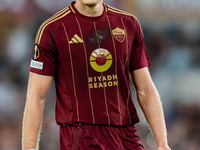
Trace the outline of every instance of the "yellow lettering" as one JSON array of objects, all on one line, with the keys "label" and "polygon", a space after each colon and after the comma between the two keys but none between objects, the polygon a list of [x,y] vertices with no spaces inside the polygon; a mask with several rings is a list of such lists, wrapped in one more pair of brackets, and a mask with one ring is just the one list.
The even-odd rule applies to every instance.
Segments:
[{"label": "yellow lettering", "polygon": [[94,88],[98,88],[97,85],[97,83],[94,83]]},{"label": "yellow lettering", "polygon": [[110,87],[114,86],[118,86],[117,74],[115,75],[99,76],[93,77],[89,77],[88,79],[89,85],[89,89],[97,88]]},{"label": "yellow lettering", "polygon": [[99,83],[99,88],[103,87],[103,84],[101,83]]},{"label": "yellow lettering", "polygon": [[110,87],[114,84],[112,82],[108,82],[108,86]]},{"label": "yellow lettering", "polygon": [[94,77],[94,82],[96,82],[96,77]]},{"label": "yellow lettering", "polygon": [[104,75],[102,81],[107,81],[106,77]]},{"label": "yellow lettering", "polygon": [[93,84],[91,82],[89,85],[90,90],[91,89],[93,88]]},{"label": "yellow lettering", "polygon": [[103,83],[104,87],[107,87],[107,82],[105,82]]},{"label": "yellow lettering", "polygon": [[98,78],[99,82],[101,82],[101,76],[96,77]]},{"label": "yellow lettering", "polygon": [[92,77],[89,77],[89,83],[92,82],[93,82],[93,81]]},{"label": "yellow lettering", "polygon": [[118,85],[118,81],[113,81],[113,86],[117,86]]},{"label": "yellow lettering", "polygon": [[117,74],[115,75],[113,75],[113,80],[117,80]]},{"label": "yellow lettering", "polygon": [[107,76],[108,81],[112,80],[112,76],[110,75]]}]

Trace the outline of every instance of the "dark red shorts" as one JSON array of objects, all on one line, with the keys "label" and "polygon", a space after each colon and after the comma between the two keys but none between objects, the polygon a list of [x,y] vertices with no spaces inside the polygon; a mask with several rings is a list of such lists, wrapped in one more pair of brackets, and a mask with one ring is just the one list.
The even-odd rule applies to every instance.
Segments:
[{"label": "dark red shorts", "polygon": [[144,150],[144,149],[141,143],[136,130],[134,126],[119,127],[113,126],[109,126],[89,125],[83,125],[79,126],[60,126],[60,150]]}]

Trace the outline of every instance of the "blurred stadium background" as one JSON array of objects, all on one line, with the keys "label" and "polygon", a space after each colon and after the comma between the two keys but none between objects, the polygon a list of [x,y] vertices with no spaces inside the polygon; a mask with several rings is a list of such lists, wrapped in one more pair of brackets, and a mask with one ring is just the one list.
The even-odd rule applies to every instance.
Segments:
[{"label": "blurred stadium background", "polygon": [[[152,63],[150,67],[151,74],[161,96],[164,108],[168,132],[169,144],[173,150],[200,150],[200,8],[200,0],[105,0],[104,2],[113,6],[129,12],[133,14],[139,19],[143,29],[145,37],[145,41],[149,56]],[[21,150],[21,124],[25,102],[29,67],[33,44],[35,35],[41,23],[55,13],[69,4],[71,0],[0,0],[0,150]],[[59,150],[59,130],[54,118],[55,96],[55,92],[53,83],[47,97],[44,115],[43,129],[40,146],[42,150]],[[137,103],[135,94],[133,90],[134,101],[141,119],[141,122],[137,126],[139,134],[146,150],[156,150],[156,146],[145,120]]]}]

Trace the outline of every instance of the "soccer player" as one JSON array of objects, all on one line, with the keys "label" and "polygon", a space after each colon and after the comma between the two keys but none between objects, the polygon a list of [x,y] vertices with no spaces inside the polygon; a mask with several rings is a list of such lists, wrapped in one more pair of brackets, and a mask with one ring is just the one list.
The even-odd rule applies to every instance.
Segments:
[{"label": "soccer player", "polygon": [[103,150],[124,150],[128,149],[135,150],[144,150],[134,126],[139,120],[132,100],[129,82],[129,74],[130,72],[137,94],[137,98],[152,131],[159,150],[170,150],[167,143],[166,130],[162,107],[158,93],[151,79],[148,69],[150,64],[144,44],[143,32],[137,19],[132,15],[107,5],[103,3],[103,0],[76,0],[42,24],[36,36],[30,68],[30,73],[25,111],[23,121],[23,149],[36,149],[42,120],[45,98],[53,77],[55,78],[57,100],[56,101],[56,121],[60,128],[60,150],[90,150],[94,149]]}]

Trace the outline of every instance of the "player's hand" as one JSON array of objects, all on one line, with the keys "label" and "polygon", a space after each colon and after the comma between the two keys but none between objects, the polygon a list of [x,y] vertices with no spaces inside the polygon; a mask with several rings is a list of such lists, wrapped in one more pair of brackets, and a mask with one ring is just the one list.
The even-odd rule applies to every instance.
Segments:
[{"label": "player's hand", "polygon": [[158,150],[171,150],[168,146],[166,147],[159,147]]}]

